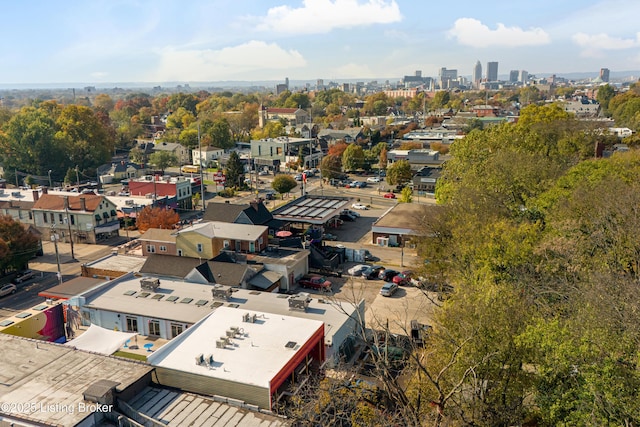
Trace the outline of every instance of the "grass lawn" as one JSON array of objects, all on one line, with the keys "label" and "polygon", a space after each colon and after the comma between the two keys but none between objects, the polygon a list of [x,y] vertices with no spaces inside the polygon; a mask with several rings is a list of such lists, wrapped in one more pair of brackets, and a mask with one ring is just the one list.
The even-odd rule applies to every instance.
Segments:
[{"label": "grass lawn", "polygon": [[146,362],[148,358],[144,355],[136,354],[123,351],[118,351],[113,354],[113,356],[115,356],[132,359],[141,361]]}]

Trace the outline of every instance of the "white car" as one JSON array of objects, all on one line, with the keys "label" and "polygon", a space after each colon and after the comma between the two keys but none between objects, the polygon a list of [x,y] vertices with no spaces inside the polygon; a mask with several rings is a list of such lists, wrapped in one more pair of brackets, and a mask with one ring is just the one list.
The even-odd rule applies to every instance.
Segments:
[{"label": "white car", "polygon": [[368,210],[369,208],[369,207],[361,203],[355,203],[350,206],[354,209],[361,210]]},{"label": "white car", "polygon": [[367,177],[367,182],[372,183],[377,183],[381,182],[381,179],[378,177],[369,177],[368,179]]},{"label": "white car", "polygon": [[351,276],[360,276],[362,272],[363,271],[369,267],[369,265],[365,264],[360,264],[352,267],[347,270],[347,273]]}]

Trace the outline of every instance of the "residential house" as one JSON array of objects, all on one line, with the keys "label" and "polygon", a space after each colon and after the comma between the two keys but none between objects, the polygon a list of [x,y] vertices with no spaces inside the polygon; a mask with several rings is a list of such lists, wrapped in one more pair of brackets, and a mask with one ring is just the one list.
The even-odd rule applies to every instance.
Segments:
[{"label": "residential house", "polygon": [[106,184],[104,183],[116,182],[125,179],[137,178],[144,174],[145,170],[141,165],[131,162],[121,161],[99,167],[97,172],[101,183]]},{"label": "residential house", "polygon": [[119,235],[120,224],[117,218],[116,205],[103,195],[89,194],[69,195],[49,194],[45,193],[39,196],[32,209],[35,227],[44,235],[50,236],[55,233],[60,237],[61,241],[70,242],[70,237],[74,242],[89,243],[95,244],[99,240]]},{"label": "residential house", "polygon": [[309,112],[299,108],[272,108],[261,106],[258,112],[259,116],[259,127],[263,129],[267,122],[272,121],[278,121],[282,119],[286,120],[289,125],[301,125],[305,123],[311,123],[311,117]]},{"label": "residential house", "polygon": [[229,250],[238,252],[251,253],[262,252],[268,245],[268,227],[264,226],[219,222],[202,222],[176,231],[176,243],[178,256],[206,259],[211,259],[217,255],[223,250]]},{"label": "residential house", "polygon": [[143,233],[138,239],[141,244],[143,256],[149,256],[155,254],[178,256],[178,253],[176,243],[175,229],[166,229],[150,228]]},{"label": "residential house", "polygon": [[318,132],[318,137],[325,140],[326,140],[329,145],[333,144],[339,141],[343,141],[348,144],[355,142],[359,139],[364,139],[365,137],[363,133],[361,127],[353,127],[340,130],[330,129],[324,129]]},{"label": "residential house", "polygon": [[414,149],[412,150],[390,150],[387,155],[388,164],[392,164],[400,160],[406,160],[410,163],[412,170],[418,170],[424,166],[440,167],[443,164],[447,157],[442,155],[437,151],[428,149]]},{"label": "residential house", "polygon": [[32,209],[39,195],[39,191],[34,189],[32,198],[25,196],[24,192],[15,190],[0,189],[0,214],[11,216],[14,220],[24,224],[34,224]]},{"label": "residential house", "polygon": [[274,218],[271,212],[267,209],[262,200],[255,200],[247,204],[238,204],[209,202],[203,216],[204,221],[226,222],[231,223],[255,225],[267,226],[269,230],[268,234],[272,236],[285,225],[285,222]]},{"label": "residential house", "polygon": [[210,167],[215,164],[218,159],[224,155],[224,149],[216,147],[209,146],[205,146],[200,149],[193,149],[192,152],[193,165],[204,165],[204,167]]},{"label": "residential house", "polygon": [[251,141],[251,156],[255,165],[259,167],[267,166],[271,169],[277,170],[288,162],[297,161],[301,155],[303,157],[304,167],[317,167],[321,161],[322,153],[317,147],[316,140],[309,138],[278,137]]},{"label": "residential house", "polygon": [[190,152],[188,148],[178,143],[164,142],[156,142],[153,148],[153,152],[165,151],[174,154],[177,158],[179,163],[183,164],[187,164],[191,163]]}]

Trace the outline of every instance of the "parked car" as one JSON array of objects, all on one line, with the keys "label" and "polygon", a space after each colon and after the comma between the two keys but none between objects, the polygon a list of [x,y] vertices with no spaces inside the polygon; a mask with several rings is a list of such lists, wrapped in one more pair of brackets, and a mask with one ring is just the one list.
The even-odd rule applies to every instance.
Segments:
[{"label": "parked car", "polygon": [[265,199],[267,200],[271,200],[275,199],[276,193],[273,191],[269,191],[265,193]]},{"label": "parked car", "polygon": [[7,295],[15,293],[17,291],[17,287],[13,284],[5,284],[7,285],[3,285],[0,289],[0,297],[3,297]]},{"label": "parked car", "polygon": [[379,257],[374,256],[370,251],[365,249],[364,252],[364,260],[367,261],[378,261],[380,260]]},{"label": "parked car", "polygon": [[342,213],[338,217],[344,221],[352,222],[355,221],[356,218],[350,214]]},{"label": "parked car", "polygon": [[303,179],[303,178],[302,174],[296,174],[294,177],[295,180],[298,181],[302,181]]},{"label": "parked car", "polygon": [[332,283],[321,276],[306,275],[298,280],[298,284],[302,287],[325,291],[332,291]]},{"label": "parked car", "polygon": [[258,175],[260,176],[264,176],[269,175],[269,172],[264,170],[260,170],[262,171],[259,171]]},{"label": "parked car", "polygon": [[25,271],[18,272],[14,279],[13,278],[13,283],[18,284],[22,283],[33,278],[35,273],[31,270],[23,270]]},{"label": "parked car", "polygon": [[387,297],[389,297],[393,295],[397,290],[398,289],[398,285],[394,283],[390,282],[386,282],[380,291],[380,295]]},{"label": "parked car", "polygon": [[347,273],[352,276],[361,276],[363,271],[369,268],[370,266],[366,264],[359,264],[352,267],[347,270]]},{"label": "parked car", "polygon": [[362,217],[361,216],[361,214],[355,211],[347,209],[344,209],[341,213],[349,214],[350,215],[356,218]]},{"label": "parked car", "polygon": [[368,179],[367,177],[367,182],[370,183],[378,183],[382,180],[378,177],[369,177]]},{"label": "parked car", "polygon": [[386,193],[382,196],[385,198],[391,199],[395,199],[396,197],[396,195],[392,192],[388,192],[390,193]]},{"label": "parked car", "polygon": [[407,286],[411,284],[412,284],[412,272],[407,270],[402,272],[394,277],[393,276],[392,282],[395,283],[400,286]]},{"label": "parked car", "polygon": [[384,270],[385,268],[384,266],[378,265],[374,265],[362,271],[362,277],[363,277],[369,280],[376,279],[378,278],[380,271]]},{"label": "parked car", "polygon": [[324,240],[328,240],[333,241],[337,240],[337,236],[333,234],[329,233],[324,233],[322,237]]},{"label": "parked car", "polygon": [[355,203],[350,206],[354,209],[361,210],[368,210],[369,208],[368,206],[361,203]]},{"label": "parked car", "polygon": [[401,272],[391,269],[384,269],[386,270],[382,270],[379,274],[379,278],[384,281],[388,282],[392,281],[393,277],[397,276]]}]

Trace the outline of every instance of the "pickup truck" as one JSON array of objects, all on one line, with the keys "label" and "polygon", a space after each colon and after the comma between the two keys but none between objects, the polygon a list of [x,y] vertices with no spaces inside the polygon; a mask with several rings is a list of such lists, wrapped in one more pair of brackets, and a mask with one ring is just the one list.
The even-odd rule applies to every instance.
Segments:
[{"label": "pickup truck", "polygon": [[308,288],[325,291],[332,291],[332,283],[324,278],[323,276],[318,276],[306,275],[298,280],[298,284],[302,287]]}]

